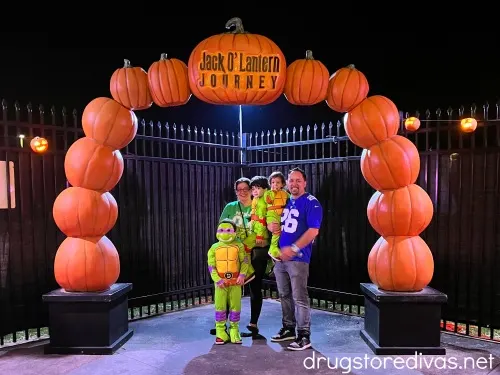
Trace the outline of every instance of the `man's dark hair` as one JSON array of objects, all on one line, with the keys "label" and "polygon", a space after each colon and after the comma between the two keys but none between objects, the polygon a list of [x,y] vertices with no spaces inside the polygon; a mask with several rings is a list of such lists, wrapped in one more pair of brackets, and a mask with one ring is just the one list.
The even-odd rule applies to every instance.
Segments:
[{"label": "man's dark hair", "polygon": [[255,176],[251,179],[250,183],[250,187],[256,186],[264,189],[270,189],[270,187],[268,179],[264,176]]},{"label": "man's dark hair", "polygon": [[226,218],[226,219],[221,220],[218,225],[223,224],[221,223],[226,223],[231,224],[235,232],[236,232],[237,228],[237,227],[234,221],[230,219]]},{"label": "man's dark hair", "polygon": [[297,172],[301,173],[304,180],[305,181],[307,181],[307,178],[304,170],[299,167],[294,167],[296,168],[292,168],[289,172],[288,175],[289,175],[293,172]]},{"label": "man's dark hair", "polygon": [[277,178],[281,179],[282,184],[285,185],[286,185],[286,181],[285,177],[282,172],[278,171],[274,171],[276,172],[272,172],[268,179],[270,185],[272,180],[272,179]]},{"label": "man's dark hair", "polygon": [[250,179],[249,179],[245,177],[242,177],[235,181],[234,186],[234,190],[237,190],[238,185],[241,183],[246,183],[250,188]]}]

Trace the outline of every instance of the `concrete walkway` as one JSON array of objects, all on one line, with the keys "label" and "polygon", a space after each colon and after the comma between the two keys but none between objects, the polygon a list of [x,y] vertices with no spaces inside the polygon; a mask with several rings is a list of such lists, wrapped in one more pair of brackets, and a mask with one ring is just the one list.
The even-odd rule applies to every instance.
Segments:
[{"label": "concrete walkway", "polygon": [[[261,333],[269,340],[254,340],[245,337],[242,345],[227,344],[220,346],[213,345],[214,337],[208,334],[214,323],[213,305],[209,305],[134,322],[131,325],[135,332],[133,337],[112,356],[82,356],[43,355],[43,344],[0,352],[0,374],[11,375],[98,375],[129,374],[140,375],[175,374],[198,375],[251,375],[337,374],[381,374],[386,375],[399,374],[451,374],[491,374],[500,375],[500,344],[442,334],[442,341],[447,350],[447,356],[425,356],[417,358],[410,356],[394,357],[374,356],[359,335],[364,319],[314,310],[312,316],[312,335],[313,349],[297,352],[284,350],[285,344],[272,343],[269,339],[281,326],[281,310],[279,302],[265,299],[260,324]],[[242,331],[249,320],[249,299],[243,298]]]}]

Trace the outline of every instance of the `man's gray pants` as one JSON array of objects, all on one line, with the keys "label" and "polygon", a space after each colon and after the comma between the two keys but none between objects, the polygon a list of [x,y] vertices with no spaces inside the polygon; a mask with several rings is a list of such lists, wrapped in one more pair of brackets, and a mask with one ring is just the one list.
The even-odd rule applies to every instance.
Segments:
[{"label": "man's gray pants", "polygon": [[275,276],[282,309],[282,322],[284,327],[297,329],[297,334],[310,335],[310,305],[307,287],[309,272],[309,263],[297,261],[283,261],[276,262],[273,271]]}]

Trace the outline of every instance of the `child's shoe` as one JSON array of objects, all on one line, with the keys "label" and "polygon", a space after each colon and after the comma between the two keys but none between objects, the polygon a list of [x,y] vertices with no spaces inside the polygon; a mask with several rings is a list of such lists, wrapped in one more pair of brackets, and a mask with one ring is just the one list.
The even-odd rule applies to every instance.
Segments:
[{"label": "child's shoe", "polygon": [[229,333],[231,342],[235,344],[242,344],[242,341],[241,336],[239,330],[239,323],[235,322],[230,322],[230,326]]},{"label": "child's shoe", "polygon": [[270,250],[269,248],[268,254],[274,261],[281,262],[280,256],[281,254],[280,249],[276,246],[271,245]]},{"label": "child's shoe", "polygon": [[226,330],[226,323],[224,322],[217,322],[216,325],[216,337],[215,344],[218,345],[222,345],[229,341],[231,339],[230,338]]}]

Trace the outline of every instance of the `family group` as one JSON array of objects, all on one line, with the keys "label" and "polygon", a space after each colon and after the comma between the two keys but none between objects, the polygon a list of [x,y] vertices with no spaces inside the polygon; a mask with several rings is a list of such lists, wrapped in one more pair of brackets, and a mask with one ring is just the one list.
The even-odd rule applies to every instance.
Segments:
[{"label": "family group", "polygon": [[[279,171],[273,172],[269,177],[255,176],[251,179],[242,177],[233,184],[237,199],[225,206],[219,220],[216,236],[218,241],[212,245],[208,251],[208,267],[211,277],[215,284],[215,328],[210,331],[216,336],[215,344],[221,345],[229,342],[237,344],[243,343],[241,337],[260,338],[258,322],[262,307],[262,282],[265,275],[274,274],[282,309],[282,326],[278,333],[270,338],[272,342],[291,341],[287,348],[291,350],[303,350],[311,347],[310,334],[311,317],[308,292],[307,288],[312,247],[320,229],[323,213],[321,204],[313,195],[307,192],[307,176],[302,168],[293,168],[288,173],[287,178]],[[247,328],[249,332],[240,333],[239,327],[241,308],[242,288],[247,283],[250,293],[251,317]]]}]

